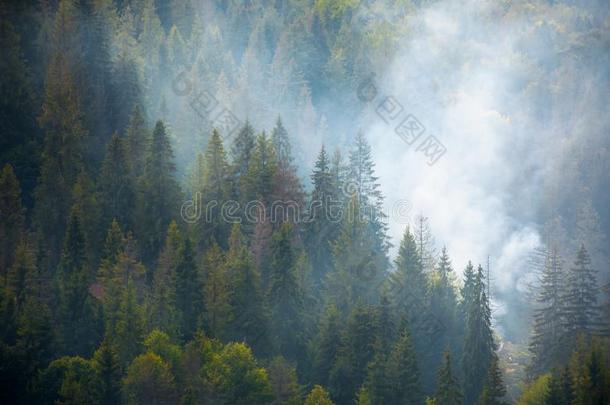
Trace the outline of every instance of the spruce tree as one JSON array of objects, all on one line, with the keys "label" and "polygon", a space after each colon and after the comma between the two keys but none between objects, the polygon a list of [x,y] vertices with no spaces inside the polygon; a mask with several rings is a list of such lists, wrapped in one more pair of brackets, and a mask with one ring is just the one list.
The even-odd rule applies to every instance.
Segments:
[{"label": "spruce tree", "polygon": [[463,398],[458,380],[454,376],[451,363],[451,356],[449,351],[444,351],[443,360],[438,375],[438,379],[436,392],[434,398],[438,404],[455,405],[461,405],[463,402]]},{"label": "spruce tree", "polygon": [[238,201],[243,202],[247,201],[245,196],[242,195],[241,191],[246,178],[245,177],[249,170],[250,162],[253,153],[255,142],[254,130],[247,119],[235,138],[231,147],[231,167],[233,187],[232,188],[232,198]]},{"label": "spruce tree", "polygon": [[303,295],[296,273],[296,258],[291,239],[292,235],[292,228],[289,224],[285,224],[273,235],[271,243],[271,267],[269,272],[268,291],[268,298],[271,314],[271,323],[279,351],[285,358],[294,360],[302,356],[303,344],[302,318],[304,309]]},{"label": "spruce tree", "polygon": [[506,395],[506,389],[502,380],[501,370],[499,368],[497,355],[494,353],[488,369],[488,374],[486,380],[485,385],[477,403],[479,405],[503,405],[507,404],[501,399]]},{"label": "spruce tree", "polygon": [[176,222],[172,221],[167,230],[165,243],[158,260],[157,267],[153,279],[152,291],[148,305],[148,325],[150,329],[160,329],[174,338],[179,338],[179,325],[178,312],[176,306],[176,269],[178,262],[178,255],[182,240]]},{"label": "spruce tree", "polygon": [[127,155],[123,140],[115,133],[112,137],[106,149],[106,155],[102,164],[101,174],[98,182],[101,195],[101,199],[103,223],[105,225],[116,219],[122,225],[124,229],[129,230],[133,229],[133,225],[136,193]]},{"label": "spruce tree", "polygon": [[198,174],[201,178],[201,189],[193,191],[201,193],[201,202],[204,209],[201,219],[196,223],[196,231],[198,244],[205,249],[216,243],[225,248],[229,236],[230,230],[229,224],[222,211],[224,203],[229,199],[230,193],[230,185],[229,180],[230,174],[225,152],[219,132],[214,128],[203,157],[202,173]]},{"label": "spruce tree", "polygon": [[90,268],[86,253],[87,249],[84,231],[82,227],[82,214],[78,208],[74,207],[71,212],[64,242],[64,247],[58,272],[58,285],[59,321],[61,341],[64,353],[88,355],[92,352],[97,343],[100,333],[97,317],[97,306],[89,291],[89,287],[93,280],[94,275]]},{"label": "spruce tree", "polygon": [[24,208],[22,207],[20,186],[11,165],[6,164],[0,174],[0,270],[0,274],[5,280],[9,269],[12,265],[17,246],[24,236],[24,227],[25,223]]},{"label": "spruce tree", "polygon": [[313,172],[311,176],[313,186],[307,214],[306,233],[306,241],[312,266],[314,270],[314,281],[319,285],[332,266],[332,251],[331,244],[336,240],[339,230],[338,218],[333,218],[333,214],[337,217],[340,201],[339,191],[330,171],[330,161],[323,145],[317,158]]},{"label": "spruce tree", "polygon": [[117,317],[116,331],[115,334],[119,357],[122,365],[125,367],[140,353],[144,336],[144,323],[143,310],[137,299],[136,292],[133,280],[129,278],[126,286],[122,291],[122,296]]},{"label": "spruce tree", "polygon": [[597,305],[597,296],[598,290],[596,281],[595,272],[591,267],[591,261],[588,253],[584,245],[581,245],[577,253],[574,264],[568,271],[566,277],[566,288],[562,299],[563,309],[564,330],[563,343],[568,350],[575,342],[578,334],[590,335],[599,328],[599,309]]},{"label": "spruce tree", "polygon": [[332,305],[328,305],[321,316],[318,333],[313,343],[314,351],[312,369],[313,381],[325,386],[328,386],[331,369],[339,353],[339,347],[340,343],[342,326],[338,311],[336,307]]},{"label": "spruce tree", "polygon": [[558,362],[562,357],[560,341],[562,334],[562,321],[564,309],[562,300],[564,284],[562,266],[562,261],[554,245],[551,249],[547,249],[543,271],[540,280],[539,292],[536,301],[538,307],[534,312],[533,330],[529,348],[533,356],[532,361],[527,370],[532,377],[549,370],[554,366],[558,366]]},{"label": "spruce tree", "polygon": [[140,228],[138,240],[142,243],[144,263],[150,263],[156,257],[163,241],[162,236],[172,219],[177,215],[180,195],[179,187],[174,177],[175,168],[171,144],[163,122],[158,121],[153,132],[152,141],[148,150],[143,176],[141,182],[140,219],[139,217]]},{"label": "spruce tree", "polygon": [[473,283],[468,288],[472,290],[469,296],[465,298],[468,306],[466,316],[466,327],[462,363],[464,379],[464,393],[466,403],[474,403],[480,396],[495,354],[496,346],[493,337],[491,326],[491,314],[488,299],[485,293],[485,286],[483,268],[479,265],[472,280],[466,280]]},{"label": "spruce tree", "polygon": [[230,281],[227,273],[226,260],[224,253],[218,245],[216,243],[204,253],[204,257],[202,271],[204,306],[203,321],[204,329],[209,336],[216,338],[220,338],[226,336],[226,327],[231,314],[230,298],[231,290]]},{"label": "spruce tree", "polygon": [[136,104],[130,117],[129,123],[126,129],[126,148],[131,170],[135,178],[137,179],[143,174],[146,163],[146,155],[149,148],[149,142],[151,141],[141,109],[138,103]]},{"label": "spruce tree", "polygon": [[180,321],[180,331],[183,338],[187,341],[191,339],[199,327],[200,315],[203,307],[202,286],[195,260],[195,254],[191,240],[187,237],[184,241],[178,253],[178,261],[176,267],[175,289],[176,299],[176,308],[178,312]]},{"label": "spruce tree", "polygon": [[230,247],[227,257],[227,271],[233,287],[231,297],[231,308],[232,316],[229,328],[230,340],[243,341],[251,347],[256,354],[261,355],[268,354],[270,350],[270,338],[268,334],[269,319],[261,286],[260,275],[254,264],[251,256],[243,242],[243,238],[239,225],[235,224],[232,230],[230,241]]},{"label": "spruce tree", "polygon": [[416,359],[415,352],[410,336],[407,330],[403,329],[388,360],[387,367],[387,373],[389,389],[389,404],[405,404],[414,405],[422,403],[423,397],[418,364]]},{"label": "spruce tree", "polygon": [[101,404],[110,405],[116,404],[120,402],[121,379],[122,369],[116,347],[106,337],[102,342],[93,355],[93,366],[98,376],[100,384]]}]

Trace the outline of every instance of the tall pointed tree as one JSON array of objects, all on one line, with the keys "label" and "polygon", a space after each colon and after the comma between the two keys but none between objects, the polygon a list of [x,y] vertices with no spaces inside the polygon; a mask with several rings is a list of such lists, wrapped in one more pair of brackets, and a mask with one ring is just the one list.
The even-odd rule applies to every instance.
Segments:
[{"label": "tall pointed tree", "polygon": [[458,380],[454,376],[451,363],[451,356],[449,351],[444,351],[443,360],[438,375],[438,379],[436,392],[434,398],[438,404],[455,405],[461,405],[463,402],[463,398]]},{"label": "tall pointed tree", "polygon": [[183,338],[188,341],[194,336],[200,325],[200,317],[203,307],[202,286],[195,260],[195,254],[192,243],[188,237],[184,241],[178,253],[178,260],[176,268],[175,288],[176,300],[176,308],[178,311],[180,322],[180,331]]},{"label": "tall pointed tree", "polygon": [[24,236],[24,228],[25,222],[24,211],[21,200],[21,192],[18,180],[15,176],[12,166],[7,163],[0,174],[0,274],[5,279],[9,269],[13,262],[15,252],[18,245]]},{"label": "tall pointed tree", "polygon": [[126,148],[131,170],[136,179],[140,177],[144,172],[144,170],[146,163],[146,155],[149,148],[150,136],[147,129],[145,120],[140,107],[139,104],[136,104],[130,117],[128,125],[126,129]]},{"label": "tall pointed tree", "polygon": [[173,160],[173,153],[169,137],[162,121],[158,121],[153,132],[152,140],[147,154],[144,173],[141,181],[140,224],[140,228],[138,240],[142,242],[144,263],[150,263],[156,256],[163,242],[162,236],[173,218],[177,215],[180,196],[179,186],[175,179],[175,166]]}]

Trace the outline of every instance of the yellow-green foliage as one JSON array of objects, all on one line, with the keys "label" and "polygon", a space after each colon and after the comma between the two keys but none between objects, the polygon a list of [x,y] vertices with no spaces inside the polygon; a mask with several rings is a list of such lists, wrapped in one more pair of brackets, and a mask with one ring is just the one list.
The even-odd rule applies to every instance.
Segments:
[{"label": "yellow-green foliage", "polygon": [[545,401],[549,391],[549,385],[551,378],[551,374],[545,374],[540,376],[529,385],[524,391],[520,399],[518,400],[517,405],[536,405],[545,403]]}]

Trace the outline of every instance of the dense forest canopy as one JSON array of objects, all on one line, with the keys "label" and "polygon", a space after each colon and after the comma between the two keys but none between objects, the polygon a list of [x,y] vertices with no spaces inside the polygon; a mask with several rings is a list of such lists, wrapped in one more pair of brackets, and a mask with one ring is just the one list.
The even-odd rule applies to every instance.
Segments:
[{"label": "dense forest canopy", "polygon": [[21,404],[371,404],[610,404],[610,147],[610,6],[606,0],[285,0],[0,0],[0,402]]}]

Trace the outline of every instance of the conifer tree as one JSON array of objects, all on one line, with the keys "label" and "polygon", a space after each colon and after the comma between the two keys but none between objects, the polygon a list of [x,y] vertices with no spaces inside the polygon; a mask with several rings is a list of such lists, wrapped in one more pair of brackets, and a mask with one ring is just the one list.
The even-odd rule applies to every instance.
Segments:
[{"label": "conifer tree", "polygon": [[549,370],[562,358],[560,340],[562,336],[563,298],[563,280],[562,261],[554,245],[551,249],[547,249],[543,271],[540,280],[539,292],[536,301],[539,306],[534,313],[533,331],[530,344],[530,350],[534,356],[528,370],[530,374],[534,376]]},{"label": "conifer tree", "polygon": [[303,353],[302,314],[304,310],[303,294],[296,273],[296,259],[294,250],[291,244],[292,229],[290,225],[284,224],[274,235],[271,242],[271,267],[269,273],[268,301],[271,313],[271,323],[274,333],[274,338],[277,342],[279,351],[286,359],[297,359]]},{"label": "conifer tree", "polygon": [[249,170],[250,162],[253,153],[255,142],[254,130],[247,119],[235,138],[231,147],[231,165],[233,188],[232,193],[232,197],[238,201],[242,202],[246,201],[246,197],[241,194],[246,177],[245,177]]},{"label": "conifer tree", "polygon": [[506,404],[502,399],[506,394],[506,389],[502,380],[501,370],[499,368],[497,355],[494,353],[489,367],[485,385],[477,403],[479,405],[504,405]]},{"label": "conifer tree", "polygon": [[126,129],[126,148],[130,166],[133,175],[137,180],[143,174],[146,163],[146,155],[149,148],[150,136],[146,127],[146,123],[139,104],[136,104],[130,117],[128,125]]},{"label": "conifer tree", "polygon": [[268,333],[268,324],[269,320],[261,287],[260,275],[254,264],[251,256],[243,242],[243,238],[239,225],[235,224],[232,230],[230,241],[230,249],[227,256],[227,271],[233,287],[231,297],[232,318],[229,327],[229,335],[232,340],[243,341],[251,347],[256,354],[260,355],[269,353],[270,343]]},{"label": "conifer tree", "polygon": [[9,269],[12,265],[17,246],[24,236],[24,227],[25,223],[24,208],[22,207],[20,186],[11,165],[6,164],[0,174],[0,214],[0,249],[0,273],[5,280]]},{"label": "conifer tree", "polygon": [[360,215],[368,219],[370,229],[374,236],[375,248],[385,254],[389,247],[389,243],[387,239],[387,232],[386,215],[383,210],[383,197],[380,190],[380,185],[374,171],[374,165],[371,154],[371,148],[366,139],[363,132],[359,131],[356,137],[355,143],[349,155],[349,169],[347,179],[347,187],[345,187],[345,192],[356,197],[361,207],[361,211]]},{"label": "conifer tree", "polygon": [[103,224],[105,225],[116,219],[127,230],[133,229],[133,219],[136,197],[133,180],[131,173],[126,151],[123,140],[115,133],[112,137],[106,149],[106,155],[102,164],[101,174],[98,182],[101,194],[102,202],[102,210]]},{"label": "conifer tree", "polygon": [[488,299],[485,293],[485,286],[483,268],[479,265],[471,281],[467,279],[467,282],[472,282],[472,286],[467,287],[472,289],[470,297],[464,297],[467,301],[466,327],[462,363],[464,379],[464,394],[466,403],[474,403],[480,396],[494,356],[496,347],[493,337],[491,326],[491,314]]},{"label": "conifer tree", "polygon": [[202,217],[197,223],[196,227],[197,239],[201,247],[206,248],[212,246],[215,242],[225,249],[230,231],[229,224],[221,211],[224,204],[229,198],[230,194],[230,187],[229,180],[230,174],[225,152],[219,132],[214,128],[203,157],[203,162],[202,173],[200,173],[202,190],[193,190],[201,193],[201,198],[202,206],[205,207]]},{"label": "conifer tree", "polygon": [[165,245],[161,252],[158,260],[157,269],[154,275],[153,280],[152,292],[148,306],[148,324],[151,329],[160,329],[176,339],[179,335],[179,325],[178,314],[176,306],[176,269],[178,262],[178,255],[180,247],[182,243],[181,238],[176,222],[172,221],[169,226],[166,235]]},{"label": "conifer tree", "polygon": [[290,142],[288,135],[288,133],[283,124],[280,117],[278,117],[274,128],[271,135],[271,139],[275,152],[278,164],[279,165],[286,168],[291,166],[293,160]]},{"label": "conifer tree", "polygon": [[414,349],[409,332],[405,329],[401,333],[388,360],[387,367],[388,384],[390,388],[388,403],[397,404],[421,404],[423,400],[419,371]]},{"label": "conifer tree", "polygon": [[563,342],[569,348],[576,340],[577,334],[591,334],[599,328],[599,309],[597,305],[597,289],[595,272],[591,267],[591,261],[585,246],[582,244],[577,253],[574,264],[568,271],[566,277],[566,287],[563,299],[563,317],[564,323],[563,327],[564,331]]},{"label": "conifer tree", "polygon": [[93,366],[98,376],[100,385],[100,390],[101,404],[108,405],[116,404],[120,402],[121,378],[122,370],[116,347],[106,337],[102,342],[93,355]]},{"label": "conifer tree", "polygon": [[418,254],[419,254],[422,265],[425,272],[432,272],[436,263],[437,255],[434,238],[430,229],[428,218],[420,214],[417,216],[415,228],[413,232],[416,240]]},{"label": "conifer tree", "polygon": [[435,399],[437,404],[456,405],[461,405],[463,402],[463,398],[458,380],[455,377],[452,370],[450,351],[445,351],[443,357],[443,361],[439,370],[438,377],[437,387],[434,399]]},{"label": "conifer tree", "polygon": [[306,241],[312,266],[314,270],[314,279],[316,283],[320,283],[332,267],[332,253],[331,244],[336,240],[339,230],[338,218],[334,218],[338,213],[340,200],[338,190],[330,170],[330,161],[323,145],[317,158],[314,170],[311,176],[313,188],[307,214],[308,223],[306,225]]},{"label": "conifer tree", "polygon": [[305,400],[304,405],[334,405],[334,402],[332,402],[328,393],[324,388],[319,385],[315,385],[311,392],[308,395]]},{"label": "conifer tree", "polygon": [[130,277],[126,286],[122,291],[122,296],[117,317],[116,331],[115,333],[119,357],[122,365],[127,366],[140,352],[144,336],[144,321],[142,308],[137,299],[134,283]]},{"label": "conifer tree", "polygon": [[78,354],[90,354],[96,345],[100,332],[97,317],[97,306],[89,291],[89,287],[94,277],[88,262],[85,236],[82,228],[81,211],[75,206],[71,212],[64,242],[64,247],[58,273],[58,281],[59,320],[61,335],[61,341],[64,352]]},{"label": "conifer tree", "polygon": [[321,317],[318,333],[314,341],[314,352],[312,368],[312,372],[314,381],[323,385],[328,386],[330,374],[333,365],[339,353],[342,326],[337,308],[332,305],[328,305]]},{"label": "conifer tree", "polygon": [[218,338],[226,335],[226,330],[227,322],[231,316],[230,295],[230,282],[227,271],[224,254],[218,245],[214,244],[204,255],[203,272],[202,270],[204,307],[203,319],[204,329],[209,336]]},{"label": "conifer tree", "polygon": [[266,135],[264,131],[256,137],[256,140],[249,163],[248,169],[242,187],[241,195],[246,196],[246,201],[261,200],[268,210],[271,204],[272,194],[274,187],[273,181],[275,177],[277,166],[277,162],[274,149],[270,139]]},{"label": "conifer tree", "polygon": [[180,321],[180,330],[182,337],[186,340],[190,340],[199,327],[200,315],[202,311],[203,302],[201,281],[197,270],[192,243],[188,237],[184,241],[178,253],[178,261],[176,267],[175,287],[176,301],[176,308],[178,312]]},{"label": "conifer tree", "polygon": [[177,214],[180,195],[179,187],[174,177],[175,168],[171,144],[164,125],[162,121],[158,121],[153,132],[152,141],[148,150],[143,176],[141,182],[142,189],[140,207],[141,211],[139,220],[141,227],[138,239],[142,242],[144,263],[150,263],[155,258],[163,242],[162,235],[171,221]]}]

